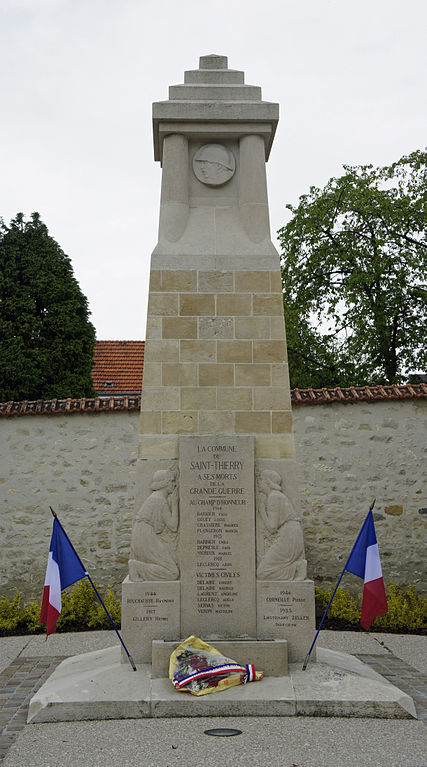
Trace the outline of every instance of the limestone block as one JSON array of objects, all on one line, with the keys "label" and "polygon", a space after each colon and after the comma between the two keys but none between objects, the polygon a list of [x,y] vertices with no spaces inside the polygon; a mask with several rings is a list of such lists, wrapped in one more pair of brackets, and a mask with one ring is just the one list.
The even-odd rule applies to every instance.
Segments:
[{"label": "limestone block", "polygon": [[218,409],[222,410],[228,408],[235,411],[243,410],[248,411],[252,409],[252,389],[245,387],[231,387],[229,388],[218,389],[217,395],[218,403]]},{"label": "limestone block", "polygon": [[157,412],[143,411],[141,415],[141,423],[140,430],[142,434],[152,434],[161,433],[161,413]]},{"label": "limestone block", "polygon": [[292,427],[293,421],[292,416],[292,412],[290,411],[272,412],[272,430],[273,434],[277,433],[279,434],[288,433],[292,433]]},{"label": "limestone block", "polygon": [[270,271],[253,270],[249,271],[236,272],[235,277],[235,292],[247,292],[251,293],[260,292],[268,292],[270,289]]},{"label": "limestone block", "polygon": [[271,374],[270,365],[266,364],[258,364],[254,365],[246,364],[237,364],[235,372],[236,377],[234,382],[238,386],[270,386]]},{"label": "limestone block", "polygon": [[[161,368],[162,382],[163,386],[197,386],[198,372],[197,364],[188,362],[189,363],[162,363]],[[145,366],[144,364],[144,381],[145,379]]]},{"label": "limestone block", "polygon": [[199,294],[195,293],[188,293],[180,295],[180,310],[179,312],[181,316],[194,315],[205,316],[212,317],[215,313],[215,295],[208,293]]},{"label": "limestone block", "polygon": [[162,339],[162,318],[159,316],[153,316],[147,315],[146,332],[146,339],[154,338],[158,339]]},{"label": "limestone block", "polygon": [[197,271],[184,269],[180,270],[163,269],[163,270],[154,272],[160,275],[161,283],[161,290],[175,292],[179,293],[187,291],[194,292],[197,288]]},{"label": "limestone block", "polygon": [[254,390],[254,410],[260,410],[264,409],[273,410],[290,410],[291,406],[289,389],[285,387],[260,387]]},{"label": "limestone block", "polygon": [[252,362],[252,345],[251,341],[218,341],[217,350],[218,362]]},{"label": "limestone block", "polygon": [[150,340],[146,343],[145,350],[145,364],[148,362],[179,362],[179,340]]},{"label": "limestone block", "polygon": [[272,386],[283,386],[289,388],[289,373],[288,366],[287,362],[285,363],[273,363],[271,366],[271,382]]},{"label": "limestone block", "polygon": [[269,340],[261,341],[255,340],[253,346],[253,362],[279,362],[284,360],[286,355],[286,345],[284,341]]},{"label": "limestone block", "polygon": [[199,385],[203,387],[208,386],[216,386],[220,387],[225,386],[233,386],[234,380],[234,366],[230,363],[221,364],[215,363],[201,363],[199,366]]},{"label": "limestone block", "polygon": [[180,391],[179,387],[163,387],[155,388],[144,386],[142,398],[142,410],[178,410],[180,405]]},{"label": "limestone block", "polygon": [[[122,586],[122,634],[125,643],[136,664],[141,663],[151,663],[153,639],[173,640],[180,636],[180,581],[149,581],[131,582],[127,576]],[[129,663],[123,652],[122,663]]]},{"label": "limestone block", "polygon": [[199,413],[199,433],[204,434],[212,434],[218,432],[222,434],[235,434],[235,415],[231,410],[227,410],[221,410],[208,411],[204,410]]},{"label": "limestone block", "polygon": [[176,339],[180,338],[197,339],[197,319],[192,317],[174,317],[172,318],[163,318],[162,327],[163,338],[166,339],[172,338]]},{"label": "limestone block", "polygon": [[[286,336],[284,318],[279,316],[275,317],[270,317],[270,335],[271,339],[278,339],[285,340]],[[285,359],[287,359],[287,355],[286,353]]]},{"label": "limestone block", "polygon": [[270,335],[270,319],[267,317],[236,317],[235,322],[235,335],[236,339],[269,339]]},{"label": "limestone block", "polygon": [[260,435],[255,437],[255,452],[256,458],[290,458],[295,457],[295,448],[293,438],[291,434],[283,434],[279,435]]},{"label": "limestone block", "polygon": [[283,315],[283,302],[281,294],[272,294],[255,294],[253,298],[253,315]]},{"label": "limestone block", "polygon": [[276,270],[270,271],[270,291],[276,293],[283,294],[283,286],[281,274],[281,271],[278,264],[278,268]]},{"label": "limestone block", "polygon": [[178,295],[174,293],[158,293],[150,292],[148,306],[148,315],[174,316],[178,315]]},{"label": "limestone block", "polygon": [[144,377],[144,385],[149,386],[162,386],[162,364],[155,362],[144,362],[143,379]]},{"label": "limestone block", "polygon": [[315,634],[315,615],[314,582],[308,581],[257,581],[257,637],[264,639],[280,638],[288,640],[288,655],[290,663],[303,661],[308,651]]},{"label": "limestone block", "polygon": [[197,409],[202,410],[206,409],[211,410],[216,408],[216,388],[206,386],[202,388],[196,387],[185,387],[181,389],[181,410],[192,410]]},{"label": "limestone block", "polygon": [[161,271],[159,270],[151,269],[150,274],[149,290],[149,294],[156,292],[161,290]]},{"label": "limestone block", "polygon": [[234,288],[233,271],[198,271],[198,288],[200,292],[219,292],[217,293],[226,292],[233,292]]},{"label": "limestone block", "polygon": [[181,412],[163,411],[162,414],[162,430],[163,434],[181,434],[197,432],[198,424],[198,413],[194,411]]},{"label": "limestone block", "polygon": [[216,311],[217,316],[235,316],[252,315],[252,304],[251,295],[247,293],[243,293],[241,294],[218,294],[216,304],[217,302]]},{"label": "limestone block", "polygon": [[[173,459],[178,458],[178,438],[175,436],[165,436],[161,435],[157,436],[147,436],[143,435],[140,439],[138,447],[138,458],[143,460],[152,459]],[[185,414],[186,418],[190,418],[190,414]],[[194,419],[197,414],[193,414]],[[175,434],[175,432],[170,433]]]},{"label": "limestone block", "polygon": [[232,339],[234,331],[233,318],[231,317],[200,317],[198,321],[198,330],[200,339],[209,338],[228,339]]},{"label": "limestone block", "polygon": [[262,433],[267,434],[271,432],[271,416],[269,412],[253,412],[236,412],[236,432],[242,434]]},{"label": "limestone block", "polygon": [[187,361],[190,362],[203,362],[216,361],[216,342],[212,340],[180,340],[180,361],[183,362]]}]

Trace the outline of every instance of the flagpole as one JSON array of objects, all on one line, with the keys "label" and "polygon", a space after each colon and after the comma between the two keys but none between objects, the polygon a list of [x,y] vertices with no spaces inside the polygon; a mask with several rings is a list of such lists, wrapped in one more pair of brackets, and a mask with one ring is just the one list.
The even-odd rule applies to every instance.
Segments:
[{"label": "flagpole", "polygon": [[62,525],[56,513],[50,505],[49,507],[53,515],[57,520],[58,524],[59,524],[64,535],[68,541],[81,565],[85,573],[103,608],[125,651],[131,665],[134,671],[137,671],[134,661],[127,648],[111,616],[87,570],[82,562]]},{"label": "flagpole", "polygon": [[[364,523],[360,529],[358,535],[349,555],[330,599],[320,623],[310,648],[305,658],[302,668],[303,671],[305,671],[307,667],[310,657],[312,651],[321,629],[324,621],[326,617],[330,606],[341,581],[345,571],[348,563],[358,542],[364,527]],[[371,512],[374,507],[376,499],[374,499],[369,509],[368,515],[370,511]]]}]

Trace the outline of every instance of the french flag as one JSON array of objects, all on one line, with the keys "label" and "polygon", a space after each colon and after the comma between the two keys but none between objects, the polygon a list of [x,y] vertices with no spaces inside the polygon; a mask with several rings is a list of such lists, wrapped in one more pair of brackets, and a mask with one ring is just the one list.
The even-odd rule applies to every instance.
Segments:
[{"label": "french flag", "polygon": [[379,552],[375,530],[372,509],[370,509],[364,522],[346,565],[344,569],[364,579],[364,587],[360,622],[363,628],[368,630],[375,618],[388,613],[388,608],[381,567]]},{"label": "french flag", "polygon": [[50,545],[40,618],[40,623],[46,624],[46,635],[56,632],[56,623],[61,611],[61,591],[87,575],[85,568],[68,538],[57,517],[55,517]]}]

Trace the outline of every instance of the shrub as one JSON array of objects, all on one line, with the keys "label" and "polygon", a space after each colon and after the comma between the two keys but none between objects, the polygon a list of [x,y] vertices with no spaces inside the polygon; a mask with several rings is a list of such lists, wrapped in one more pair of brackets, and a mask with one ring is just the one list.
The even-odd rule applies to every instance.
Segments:
[{"label": "shrub", "polygon": [[[111,624],[92,587],[87,580],[83,579],[72,588],[62,593],[62,610],[57,622],[57,632],[76,631],[111,628]],[[45,627],[40,622],[41,602],[34,601],[22,606],[19,591],[11,601],[6,597],[0,598],[0,636],[34,633],[44,633]],[[110,585],[103,591],[97,586],[105,604],[116,626],[120,628],[120,601],[116,599]]]},{"label": "shrub", "polygon": [[[405,591],[401,586],[389,582],[387,590],[388,613],[375,619],[370,630],[394,633],[415,633],[422,634],[426,633],[427,623],[427,599],[418,594],[414,586],[408,586]],[[362,598],[362,592],[357,599],[339,587],[323,624],[323,628],[363,630],[360,625],[360,617]],[[325,591],[316,586],[315,592],[316,604],[316,613],[319,623],[322,617],[333,592],[333,588]]]},{"label": "shrub", "polygon": [[[427,599],[418,594],[414,586],[408,586],[405,591],[401,586],[391,583],[387,586],[388,614],[375,619],[371,630],[399,633],[426,633],[427,615]],[[111,624],[89,582],[85,578],[62,594],[62,611],[57,623],[58,632],[90,630],[111,628]],[[41,602],[33,601],[23,606],[18,592],[11,601],[6,597],[0,597],[0,636],[22,634],[43,633],[46,629],[39,623]],[[360,625],[361,595],[356,599],[343,589],[338,588],[322,628],[357,630],[363,630]],[[121,605],[109,585],[103,592],[97,587],[116,626],[120,628]],[[333,589],[326,590],[316,587],[315,592],[317,617],[319,622],[331,597]]]}]

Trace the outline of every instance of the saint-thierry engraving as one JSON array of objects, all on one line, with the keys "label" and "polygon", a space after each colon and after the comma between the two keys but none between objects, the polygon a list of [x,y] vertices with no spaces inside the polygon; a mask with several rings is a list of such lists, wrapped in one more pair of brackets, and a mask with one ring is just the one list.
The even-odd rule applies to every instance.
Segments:
[{"label": "saint-thierry engraving", "polygon": [[257,485],[257,523],[262,526],[267,550],[261,555],[257,570],[257,576],[259,580],[303,580],[306,576],[306,561],[304,555],[304,549],[302,529],[298,516],[290,500],[282,491],[282,481],[280,476],[276,471],[266,469],[260,473]]},{"label": "saint-thierry engraving", "polygon": [[177,476],[173,469],[156,471],[153,476],[150,488],[152,492],[137,512],[132,533],[131,556],[129,563],[129,573],[131,581],[144,580],[175,580],[179,578],[179,570],[177,560],[177,543],[179,519]]},{"label": "saint-thierry engraving", "polygon": [[199,149],[194,156],[193,161],[193,169],[198,180],[205,184],[212,186],[219,186],[230,180],[234,174],[235,170],[235,159],[232,152],[224,146],[220,144],[206,144]]}]

